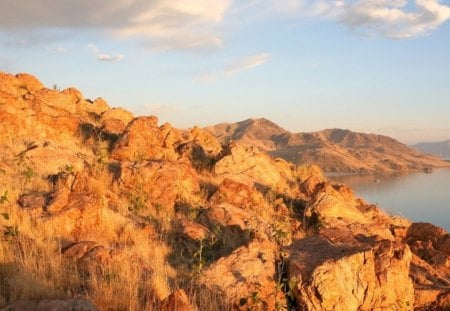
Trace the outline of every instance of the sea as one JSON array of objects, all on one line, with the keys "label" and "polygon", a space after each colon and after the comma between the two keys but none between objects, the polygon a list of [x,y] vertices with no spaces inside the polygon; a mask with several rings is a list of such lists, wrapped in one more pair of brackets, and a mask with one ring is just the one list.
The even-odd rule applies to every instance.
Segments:
[{"label": "sea", "polygon": [[405,173],[387,174],[329,174],[328,178],[345,184],[352,188],[357,195],[369,203],[376,204],[382,209],[392,215],[399,215],[407,218],[415,222],[429,222],[450,231],[450,168],[442,168],[429,171]]}]

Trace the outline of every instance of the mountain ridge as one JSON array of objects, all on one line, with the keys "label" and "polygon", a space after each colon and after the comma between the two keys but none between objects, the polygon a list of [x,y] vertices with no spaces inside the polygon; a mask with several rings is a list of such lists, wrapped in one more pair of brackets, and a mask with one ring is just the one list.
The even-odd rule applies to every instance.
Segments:
[{"label": "mountain ridge", "polygon": [[430,154],[446,159],[450,160],[450,139],[447,140],[434,142],[420,142],[416,144],[412,145],[412,147],[421,151],[422,152]]},{"label": "mountain ridge", "polygon": [[366,173],[375,173],[420,170],[434,167],[449,166],[446,162],[433,156],[422,153],[388,136],[383,135],[354,132],[350,130],[335,128],[312,132],[296,133],[289,132],[273,122],[264,118],[250,119],[234,123],[223,123],[205,128],[219,139],[223,143],[227,143],[232,140],[254,145],[274,157],[280,157],[297,164],[316,164],[327,172]]}]

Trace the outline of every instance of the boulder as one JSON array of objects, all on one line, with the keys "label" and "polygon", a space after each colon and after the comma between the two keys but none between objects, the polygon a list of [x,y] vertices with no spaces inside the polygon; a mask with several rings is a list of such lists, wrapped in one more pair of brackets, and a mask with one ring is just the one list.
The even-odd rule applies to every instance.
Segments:
[{"label": "boulder", "polygon": [[208,237],[210,233],[208,229],[204,226],[195,222],[191,221],[187,219],[183,219],[180,221],[181,229],[182,233],[187,237],[193,240],[195,240],[199,241],[204,240]]},{"label": "boulder", "polygon": [[314,232],[319,232],[323,229],[338,228],[345,228],[349,229],[356,234],[362,234],[368,236],[377,235],[384,238],[393,239],[390,229],[390,218],[375,206],[366,204],[355,197],[351,189],[342,184],[325,182],[319,185],[306,207],[304,214],[304,221],[305,229]]},{"label": "boulder", "polygon": [[249,209],[259,211],[262,213],[267,213],[269,209],[268,205],[261,193],[248,186],[245,184],[226,178],[219,186],[218,188],[211,197],[208,201],[212,204],[218,205],[222,203],[228,203],[240,208],[245,209]]},{"label": "boulder", "polygon": [[276,282],[277,278],[276,273],[276,246],[268,241],[260,240],[262,241],[254,240],[247,245],[239,248],[232,252],[229,256],[223,257],[216,261],[203,271],[200,278],[200,282],[210,289],[222,293],[226,301],[234,306],[234,309],[241,310],[275,310],[285,304],[284,297],[278,289]]},{"label": "boulder", "polygon": [[214,169],[215,174],[220,177],[232,179],[248,185],[252,187],[255,185],[260,185],[271,188],[275,188],[281,179],[280,171],[272,164],[272,161],[269,156],[258,151],[257,148],[249,145],[247,146],[235,143],[230,143],[229,147],[229,154],[225,156],[215,164]]},{"label": "boulder", "polygon": [[188,296],[187,296],[185,291],[181,289],[179,289],[171,294],[166,298],[163,300],[159,309],[159,310],[164,311],[198,311],[197,307],[190,302]]},{"label": "boulder", "polygon": [[174,212],[173,207],[177,201],[191,202],[197,199],[197,196],[200,191],[197,174],[191,167],[184,163],[173,163],[164,161],[160,162],[154,161],[146,161],[138,164],[123,162],[120,169],[120,178],[127,192],[128,196],[133,196],[136,198],[139,196],[151,206],[157,209],[161,215],[170,215]]},{"label": "boulder", "polygon": [[20,73],[16,75],[16,78],[20,81],[22,85],[24,85],[27,90],[31,93],[37,92],[38,91],[44,88],[43,84],[34,76],[30,74],[24,73]]},{"label": "boulder", "polygon": [[187,136],[186,141],[191,141],[196,143],[200,145],[205,151],[208,156],[214,157],[218,156],[221,151],[222,151],[222,147],[216,137],[209,132],[195,125],[189,132]]},{"label": "boulder", "polygon": [[355,238],[349,239],[344,233],[333,242],[323,236],[311,236],[295,242],[286,249],[287,276],[291,290],[298,304],[308,310],[412,310],[414,302],[414,291],[412,282],[409,276],[411,253],[408,247],[401,243],[386,240],[378,241],[359,240]]},{"label": "boulder", "polygon": [[131,161],[154,160],[172,160],[176,159],[175,153],[173,149],[164,147],[164,140],[163,133],[157,125],[157,117],[139,117],[130,122],[112,148],[111,155],[112,158],[120,161]]},{"label": "boulder", "polygon": [[60,92],[56,90],[48,89],[43,89],[34,93],[34,96],[32,102],[32,108],[37,112],[41,112],[52,116],[56,116],[68,114],[75,114],[77,111],[76,103],[71,95]]},{"label": "boulder", "polygon": [[113,108],[106,111],[102,113],[100,121],[101,123],[101,129],[106,132],[111,134],[115,134],[119,135],[124,131],[130,121],[134,119],[133,114],[122,108]]}]

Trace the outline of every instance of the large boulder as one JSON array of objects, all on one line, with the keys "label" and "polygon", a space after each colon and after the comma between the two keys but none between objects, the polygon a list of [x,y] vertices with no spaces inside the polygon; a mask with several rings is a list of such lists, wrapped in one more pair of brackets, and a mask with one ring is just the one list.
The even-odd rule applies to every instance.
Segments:
[{"label": "large boulder", "polygon": [[345,234],[341,236],[335,236],[336,240],[332,242],[327,238],[320,236],[307,237],[294,243],[286,249],[287,272],[290,288],[298,304],[309,310],[412,310],[414,302],[414,291],[412,282],[409,276],[411,253],[407,245],[387,240],[377,241],[364,240],[360,242],[355,238],[349,238]]},{"label": "large boulder", "polygon": [[276,282],[276,247],[271,243],[264,240],[260,241],[254,240],[248,245],[239,248],[232,252],[229,256],[220,258],[202,272],[200,282],[212,290],[221,293],[227,302],[233,305],[235,309],[242,310],[275,310],[285,304],[284,297],[278,289]]},{"label": "large boulder", "polygon": [[271,188],[276,188],[281,179],[280,171],[272,164],[272,161],[269,156],[258,151],[257,148],[249,145],[247,146],[235,143],[230,143],[229,147],[229,154],[224,157],[215,164],[214,171],[217,176],[232,179],[241,182],[250,186],[259,185]]},{"label": "large boulder", "polygon": [[260,211],[261,213],[265,213],[269,212],[269,207],[266,201],[260,192],[257,191],[250,187],[245,184],[229,179],[225,179],[219,186],[218,188],[212,196],[209,201],[211,204],[215,204],[228,203],[240,208],[245,209],[250,209]]},{"label": "large boulder", "polygon": [[129,122],[133,120],[133,114],[122,108],[114,108],[105,111],[101,116],[100,123],[101,121],[101,129],[106,132],[110,134],[114,134],[118,135],[122,133],[125,129]]},{"label": "large boulder", "polygon": [[221,151],[222,151],[222,147],[216,137],[209,132],[197,126],[195,126],[189,131],[187,136],[185,140],[189,142],[190,141],[197,143],[204,149],[207,155],[214,157],[218,156]]},{"label": "large boulder", "polygon": [[123,184],[128,195],[132,200],[139,199],[143,203],[147,202],[148,206],[141,206],[145,208],[150,206],[154,208],[162,215],[171,215],[173,212],[173,207],[177,201],[187,202],[191,202],[195,200],[200,191],[197,174],[190,166],[184,163],[163,162],[151,161],[146,161],[139,164],[135,164],[127,162],[122,162],[120,169],[120,180]]},{"label": "large boulder", "polygon": [[33,96],[32,103],[33,110],[37,112],[41,112],[52,116],[56,116],[70,114],[75,114],[77,111],[76,102],[72,96],[72,95],[57,91],[58,90],[48,89],[44,88],[39,91],[35,92]]},{"label": "large boulder", "polygon": [[130,122],[122,134],[113,146],[111,153],[111,158],[122,161],[162,160],[172,160],[176,159],[174,148],[168,148],[164,146],[164,136],[157,124],[157,118],[152,116],[153,117],[139,117]]},{"label": "large boulder", "polygon": [[390,229],[391,222],[388,216],[375,206],[366,204],[361,200],[355,197],[351,189],[342,184],[325,182],[319,185],[306,207],[304,214],[304,224],[307,230],[317,233],[324,229],[339,228],[344,228],[351,229],[355,234],[359,233],[368,236],[377,235],[384,238],[393,239]]}]

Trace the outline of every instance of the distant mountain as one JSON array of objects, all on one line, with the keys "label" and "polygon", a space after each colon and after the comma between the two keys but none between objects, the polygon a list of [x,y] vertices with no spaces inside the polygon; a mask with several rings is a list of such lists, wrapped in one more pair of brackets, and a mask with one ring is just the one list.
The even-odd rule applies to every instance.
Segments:
[{"label": "distant mountain", "polygon": [[445,140],[447,141],[437,142],[424,142],[416,144],[411,147],[413,147],[421,151],[422,152],[430,154],[446,159],[450,159],[450,140]]},{"label": "distant mountain", "polygon": [[257,119],[250,119],[235,123],[224,123],[206,128],[223,143],[233,140],[254,145],[271,155],[275,157],[280,157],[298,164],[318,164],[325,172],[389,172],[415,170],[419,170],[432,167],[448,166],[449,163],[430,155],[424,154],[399,142],[392,138],[386,136],[353,132],[349,130],[339,129],[329,129],[317,132],[303,133],[292,133],[284,129],[267,119],[261,118]]}]

